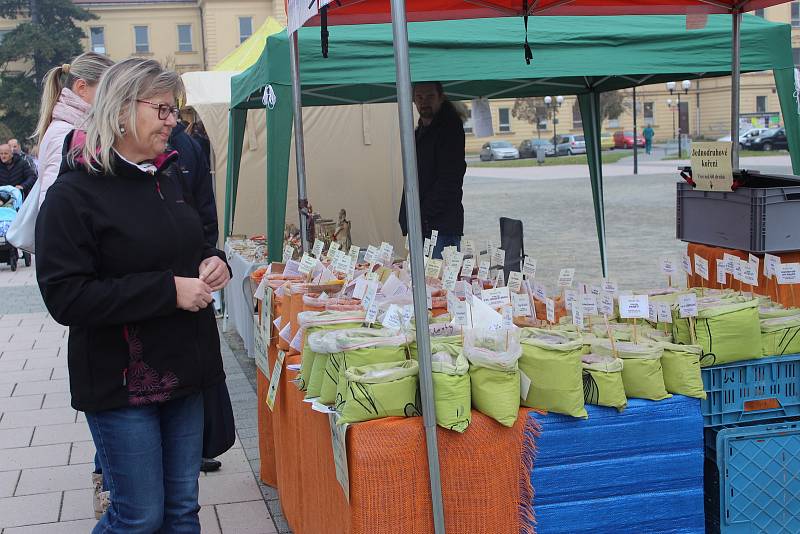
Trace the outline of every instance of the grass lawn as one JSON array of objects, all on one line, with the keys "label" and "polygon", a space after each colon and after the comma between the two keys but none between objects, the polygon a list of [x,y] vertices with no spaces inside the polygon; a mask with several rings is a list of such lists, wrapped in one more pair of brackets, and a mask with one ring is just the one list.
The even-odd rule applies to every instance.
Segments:
[{"label": "grass lawn", "polygon": [[[491,167],[495,168],[504,167],[529,167],[538,166],[536,158],[528,158],[526,159],[508,160],[489,162],[478,162],[468,163],[472,167]],[[543,166],[588,164],[586,155],[575,155],[571,156],[547,157]],[[601,154],[603,163],[614,163],[626,157],[631,157],[631,153],[623,152],[605,151]]]}]

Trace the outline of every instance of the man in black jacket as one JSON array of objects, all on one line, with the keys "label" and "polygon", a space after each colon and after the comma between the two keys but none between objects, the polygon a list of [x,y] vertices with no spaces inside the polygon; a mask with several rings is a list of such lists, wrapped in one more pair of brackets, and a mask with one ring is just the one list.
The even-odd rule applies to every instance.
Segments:
[{"label": "man in black jacket", "polygon": [[[430,237],[432,229],[439,233],[433,253],[434,258],[441,258],[441,251],[448,246],[460,246],[464,223],[464,212],[462,202],[463,179],[466,171],[465,154],[465,136],[462,119],[452,104],[446,99],[441,82],[426,82],[414,84],[414,101],[420,116],[416,134],[416,148],[422,228],[424,237]],[[403,234],[408,235],[407,217],[404,197],[401,207],[399,221]]]},{"label": "man in black jacket", "polygon": [[36,175],[32,168],[18,155],[13,153],[11,148],[7,143],[0,145],[0,186],[12,185],[23,191],[24,197],[28,194],[36,181]]}]

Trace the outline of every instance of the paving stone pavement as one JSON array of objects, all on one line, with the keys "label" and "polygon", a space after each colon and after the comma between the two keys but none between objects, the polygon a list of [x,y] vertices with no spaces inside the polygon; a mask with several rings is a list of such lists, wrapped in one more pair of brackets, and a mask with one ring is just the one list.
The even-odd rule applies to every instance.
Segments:
[{"label": "paving stone pavement", "polygon": [[[0,534],[87,534],[94,526],[91,482],[94,448],[84,415],[70,408],[66,353],[67,329],[56,323],[47,313],[36,285],[33,267],[21,267],[15,274],[6,266],[0,266]],[[276,492],[258,481],[258,461],[255,368],[250,369],[250,376],[243,371],[240,360],[223,339],[222,352],[234,409],[238,437],[234,447],[219,458],[224,465],[220,471],[199,476],[202,532],[216,534],[284,534],[290,532],[282,513]],[[243,362],[252,366],[252,361],[244,357]]]}]

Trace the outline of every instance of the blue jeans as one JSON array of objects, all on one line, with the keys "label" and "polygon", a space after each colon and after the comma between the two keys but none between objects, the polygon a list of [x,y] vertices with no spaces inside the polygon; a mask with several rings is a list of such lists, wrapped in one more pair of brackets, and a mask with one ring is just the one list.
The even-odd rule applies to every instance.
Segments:
[{"label": "blue jeans", "polygon": [[161,404],[85,413],[101,465],[105,485],[110,492],[111,506],[94,528],[93,534],[152,534],[158,532],[173,534],[195,534],[200,532],[198,495],[199,491],[198,477],[201,463],[203,428],[203,396],[199,393]]},{"label": "blue jeans", "polygon": [[437,242],[432,255],[433,259],[442,259],[442,252],[445,247],[454,246],[460,248],[461,236],[456,234],[443,234],[439,233],[437,237]]}]

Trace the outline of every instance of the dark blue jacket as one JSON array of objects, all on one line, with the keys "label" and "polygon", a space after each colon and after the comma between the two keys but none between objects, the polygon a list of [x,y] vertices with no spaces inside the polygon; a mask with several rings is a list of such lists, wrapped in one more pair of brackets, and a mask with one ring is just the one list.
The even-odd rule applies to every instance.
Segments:
[{"label": "dark blue jacket", "polygon": [[185,125],[179,123],[173,130],[169,140],[170,148],[176,150],[179,154],[178,164],[181,174],[181,184],[186,188],[184,192],[193,204],[199,215],[202,223],[206,242],[211,246],[216,247],[219,235],[216,203],[214,195],[212,176],[210,172],[208,161],[200,146],[186,131]]}]

